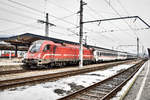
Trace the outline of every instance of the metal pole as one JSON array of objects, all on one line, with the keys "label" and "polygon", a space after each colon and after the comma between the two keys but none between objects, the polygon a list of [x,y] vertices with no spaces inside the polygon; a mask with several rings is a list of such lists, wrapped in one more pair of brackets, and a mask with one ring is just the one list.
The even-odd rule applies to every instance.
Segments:
[{"label": "metal pole", "polygon": [[142,44],[142,56],[144,59],[144,46]]},{"label": "metal pole", "polygon": [[47,36],[48,38],[49,34],[49,25],[48,27],[49,24],[48,13],[46,13],[46,17],[45,28],[45,36]]},{"label": "metal pole", "polygon": [[87,45],[87,34],[85,37],[85,45]]},{"label": "metal pole", "polygon": [[139,57],[139,38],[137,36],[137,57]]},{"label": "metal pole", "polygon": [[15,57],[17,57],[18,51],[18,47],[19,46],[15,45]]},{"label": "metal pole", "polygon": [[83,67],[83,2],[84,1],[80,0],[80,32],[79,30],[80,37],[79,41],[80,45],[79,52],[79,66],[80,68]]},{"label": "metal pole", "polygon": [[9,58],[10,60],[12,55],[11,54],[11,50],[9,51],[10,55],[9,53]]},{"label": "metal pole", "polygon": [[48,13],[46,13],[46,21],[40,20],[37,21],[40,23],[46,24],[45,25],[45,36],[47,36],[48,38],[49,34],[49,25],[52,26],[57,26],[55,24],[51,23],[49,23],[49,20]]}]

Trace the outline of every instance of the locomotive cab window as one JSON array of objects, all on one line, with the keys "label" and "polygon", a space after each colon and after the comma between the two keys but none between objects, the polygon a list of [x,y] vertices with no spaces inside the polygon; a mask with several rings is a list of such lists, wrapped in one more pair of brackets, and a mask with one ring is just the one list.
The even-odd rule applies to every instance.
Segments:
[{"label": "locomotive cab window", "polygon": [[43,42],[44,41],[39,40],[39,41],[32,42],[34,43],[30,46],[29,51],[29,52],[34,53],[38,52],[39,50],[40,52],[40,48]]},{"label": "locomotive cab window", "polygon": [[46,45],[43,50],[44,51],[50,50],[50,45]]}]

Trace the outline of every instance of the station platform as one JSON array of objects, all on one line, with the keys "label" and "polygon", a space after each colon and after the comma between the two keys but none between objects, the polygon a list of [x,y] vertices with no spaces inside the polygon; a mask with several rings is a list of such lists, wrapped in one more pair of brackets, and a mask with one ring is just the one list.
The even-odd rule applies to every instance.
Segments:
[{"label": "station platform", "polygon": [[150,60],[149,60],[141,67],[143,67],[141,71],[138,75],[135,81],[134,82],[134,83],[126,95],[123,99],[124,100],[150,100]]},{"label": "station platform", "polygon": [[5,58],[0,58],[0,71],[12,70],[21,69],[23,68],[21,66],[23,65],[22,60],[21,58],[11,58],[13,59]]}]

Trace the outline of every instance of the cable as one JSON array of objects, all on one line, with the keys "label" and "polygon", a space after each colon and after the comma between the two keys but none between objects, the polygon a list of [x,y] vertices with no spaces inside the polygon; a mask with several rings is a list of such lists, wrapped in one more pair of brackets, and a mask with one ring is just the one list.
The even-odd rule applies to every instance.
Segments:
[{"label": "cable", "polygon": [[[86,5],[89,9],[90,10],[96,14],[94,15],[102,16],[100,17],[105,18],[103,16],[98,14],[94,9],[87,5]],[[117,26],[111,22],[109,20],[109,24],[110,23],[114,26],[120,30],[123,30],[121,29]],[[112,30],[109,31],[112,32]],[[120,40],[119,37],[118,40]],[[100,32],[103,33],[105,32]],[[106,30],[106,29],[105,28],[105,30]],[[121,41],[122,41],[122,40],[121,39]]]},{"label": "cable", "polygon": [[[34,13],[27,10],[13,6],[9,4],[5,3],[1,1],[0,2],[1,5],[5,5],[9,7],[14,8],[18,10],[19,8],[19,12],[21,9],[21,11],[26,12],[32,14]],[[37,13],[36,15],[38,15]],[[35,13],[34,14],[35,16]]]},{"label": "cable", "polygon": [[120,1],[121,0],[117,0],[117,1],[125,12],[128,14],[126,15],[130,15],[129,12],[128,12]]},{"label": "cable", "polygon": [[[9,22],[17,24],[19,24],[23,25],[27,27],[31,27],[33,28],[40,29],[38,28],[43,29],[40,27],[34,26],[30,23],[31,24],[26,24],[15,21],[7,19],[1,18],[0,19],[0,20]],[[64,26],[57,25],[57,28],[61,28],[62,29],[67,30],[67,31],[77,35],[77,33],[72,30],[68,28],[62,27]],[[1,31],[0,32],[4,32],[9,30],[3,30]],[[18,27],[17,26],[17,28],[18,28]],[[15,27],[15,29],[16,29],[16,28]],[[12,29],[11,28],[11,30],[12,30]]]},{"label": "cable", "polygon": [[3,18],[0,18],[0,20],[13,23],[18,24],[19,24],[23,25],[27,27],[31,27],[40,28],[38,27],[32,26],[32,25],[19,22],[7,19]]},{"label": "cable", "polygon": [[44,11],[40,11],[40,10],[30,7],[22,3],[12,0],[6,0],[8,1],[18,5],[22,6],[31,10],[34,11],[41,13],[44,13]]},{"label": "cable", "polygon": [[[12,31],[20,29],[25,28],[24,26],[25,25],[13,28],[2,30],[0,30],[0,32],[5,32]],[[30,23],[26,25],[32,25],[33,27],[33,24],[36,24],[34,23]]]},{"label": "cable", "polygon": [[21,17],[30,19],[37,20],[37,19],[26,15],[15,12],[11,11],[8,10],[0,7],[0,10],[4,11],[2,12],[7,12],[13,15],[16,15]]},{"label": "cable", "polygon": [[[121,16],[115,8],[106,0],[104,0],[112,9],[120,18]],[[123,20],[133,32],[136,36],[137,38],[138,36],[137,35],[130,25],[123,19]]]},{"label": "cable", "polygon": [[71,13],[75,13],[74,12],[62,6],[55,3],[50,0],[47,2],[50,4],[56,5],[55,6],[65,10],[66,11]]},{"label": "cable", "polygon": [[[15,0],[8,0],[8,1],[16,4],[24,7],[29,9],[43,14],[44,12],[45,11],[41,11],[32,7],[30,7],[22,3],[14,1]],[[48,15],[54,18],[67,23],[72,25],[76,26],[78,26],[73,23],[65,20],[61,18],[55,17],[57,16],[51,15],[50,14]]]},{"label": "cable", "polygon": [[[61,18],[58,20],[62,19],[62,20],[73,16],[77,14],[78,13],[74,13],[69,15],[68,15]],[[58,21],[56,20],[51,20],[54,21]]]}]

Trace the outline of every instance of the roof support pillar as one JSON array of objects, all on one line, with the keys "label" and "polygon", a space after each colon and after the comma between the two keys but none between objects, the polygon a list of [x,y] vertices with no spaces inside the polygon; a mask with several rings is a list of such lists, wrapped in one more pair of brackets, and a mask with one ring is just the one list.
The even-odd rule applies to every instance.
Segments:
[{"label": "roof support pillar", "polygon": [[18,45],[15,45],[15,57],[17,57],[18,47]]}]

